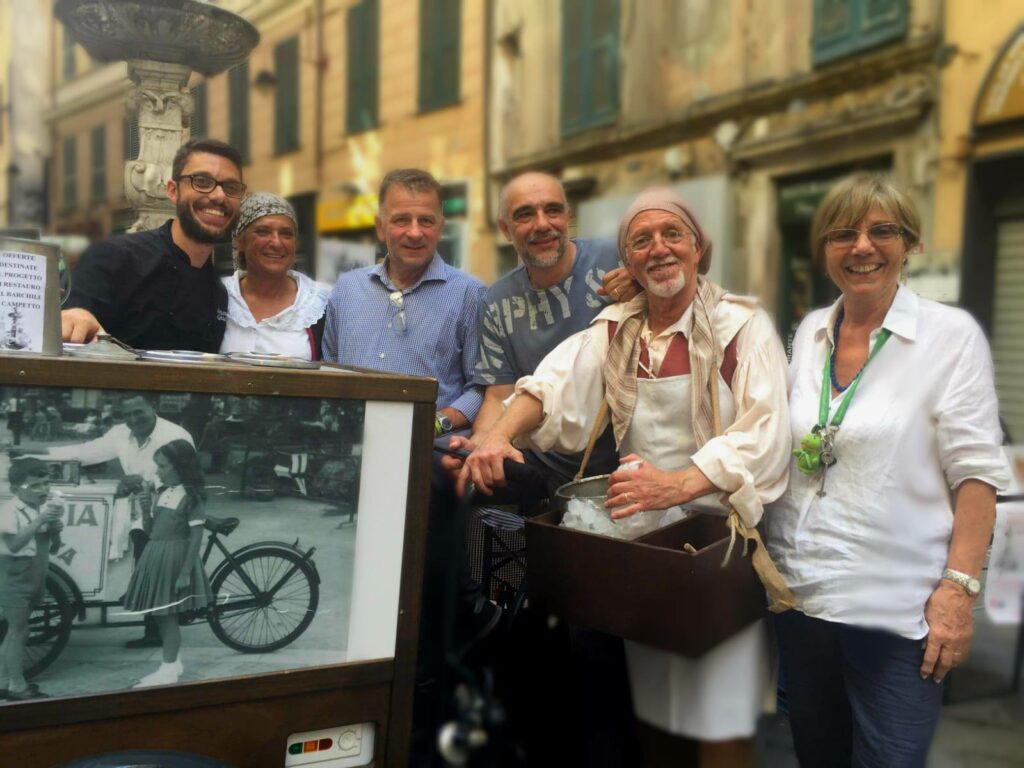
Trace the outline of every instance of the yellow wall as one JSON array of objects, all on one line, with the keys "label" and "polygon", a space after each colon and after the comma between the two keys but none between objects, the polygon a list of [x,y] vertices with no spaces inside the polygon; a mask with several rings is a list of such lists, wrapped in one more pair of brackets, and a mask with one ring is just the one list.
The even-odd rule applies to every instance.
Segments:
[{"label": "yellow wall", "polygon": [[984,140],[972,145],[970,137],[971,120],[976,97],[985,77],[1006,39],[1024,20],[1024,7],[1019,0],[987,0],[981,5],[961,0],[950,0],[946,4],[945,32],[948,44],[956,49],[949,64],[941,71],[940,118],[940,142],[935,207],[934,248],[959,251],[961,245],[968,165],[972,158],[995,152],[1024,149],[1024,136]]}]

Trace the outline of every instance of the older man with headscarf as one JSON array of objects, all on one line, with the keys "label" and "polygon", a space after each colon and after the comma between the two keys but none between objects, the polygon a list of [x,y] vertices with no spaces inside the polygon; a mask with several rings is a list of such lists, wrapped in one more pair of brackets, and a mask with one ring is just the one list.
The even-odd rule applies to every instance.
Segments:
[{"label": "older man with headscarf", "polygon": [[[626,211],[619,228],[619,249],[624,265],[645,290],[631,301],[606,307],[587,329],[567,339],[544,359],[533,375],[520,379],[504,413],[467,461],[459,481],[472,480],[483,493],[504,482],[502,459],[523,459],[512,443],[519,437],[540,450],[582,451],[607,402],[622,462],[640,462],[635,468],[621,468],[610,476],[607,505],[616,519],[685,504],[691,509],[724,515],[741,534],[758,540],[754,529],[766,504],[779,496],[787,485],[789,446],[785,353],[767,315],[753,300],[729,294],[703,277],[710,264],[712,244],[687,206],[671,190],[653,189],[642,193]],[[656,728],[700,741],[701,765],[752,765],[754,730],[768,679],[768,655],[762,622],[755,623],[695,660],[634,643],[626,645],[637,717]],[[759,571],[772,569],[758,544]]]},{"label": "older man with headscarf", "polygon": [[232,275],[223,279],[228,297],[227,325],[220,351],[271,353],[304,359],[319,359],[329,288],[292,269],[296,255],[298,225],[294,209],[288,201],[271,193],[254,193],[242,202],[237,226],[234,233],[236,270]]}]

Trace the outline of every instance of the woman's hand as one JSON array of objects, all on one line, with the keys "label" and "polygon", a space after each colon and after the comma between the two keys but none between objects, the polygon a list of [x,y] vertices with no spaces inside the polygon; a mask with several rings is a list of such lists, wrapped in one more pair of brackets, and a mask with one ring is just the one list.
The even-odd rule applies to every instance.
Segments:
[{"label": "woman's hand", "polygon": [[610,515],[614,519],[621,519],[642,511],[663,509],[686,503],[711,490],[713,486],[698,468],[692,467],[676,472],[668,472],[657,469],[647,461],[634,454],[619,459],[621,464],[636,461],[641,463],[634,469],[619,469],[609,477],[607,508],[622,507]]},{"label": "woman's hand", "polygon": [[601,285],[597,291],[598,295],[609,295],[618,302],[626,302],[637,296],[641,289],[623,266],[606,272]]},{"label": "woman's hand", "polygon": [[967,657],[973,633],[972,611],[975,599],[971,597],[959,586],[943,578],[930,596],[925,606],[925,618],[930,630],[924,644],[925,651],[920,673],[923,680],[931,676],[939,684],[951,669],[962,663]]},{"label": "woman's hand", "polygon": [[190,573],[187,570],[180,573],[175,582],[175,591],[180,591],[189,589],[191,585]]}]

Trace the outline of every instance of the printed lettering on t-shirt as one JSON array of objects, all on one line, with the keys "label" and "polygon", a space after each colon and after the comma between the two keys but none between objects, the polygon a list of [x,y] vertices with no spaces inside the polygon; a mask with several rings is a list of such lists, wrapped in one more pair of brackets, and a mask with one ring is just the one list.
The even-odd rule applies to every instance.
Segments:
[{"label": "printed lettering on t-shirt", "polygon": [[603,285],[603,279],[606,271],[595,267],[588,271],[585,276],[586,283],[591,290],[585,294],[585,299],[588,307],[595,308],[605,304],[597,293],[597,289]]}]

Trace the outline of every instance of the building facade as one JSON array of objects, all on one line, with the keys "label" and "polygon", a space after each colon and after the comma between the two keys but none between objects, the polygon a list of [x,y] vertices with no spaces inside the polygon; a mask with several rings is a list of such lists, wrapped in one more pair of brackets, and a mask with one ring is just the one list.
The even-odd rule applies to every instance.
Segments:
[{"label": "building facade", "polygon": [[[811,266],[807,240],[811,214],[831,182],[857,168],[888,170],[910,191],[924,212],[926,241],[931,236],[936,181],[938,72],[934,62],[942,43],[942,4],[936,0],[795,0],[785,3],[723,0],[500,0],[496,5],[491,41],[493,55],[490,112],[490,164],[495,182],[526,168],[544,167],[561,174],[575,200],[578,231],[585,235],[612,234],[629,199],[645,186],[660,184],[678,187],[708,226],[716,251],[711,274],[733,290],[760,295],[787,337],[807,310],[832,299],[831,284]],[[956,280],[940,277],[955,272],[957,249],[953,247],[917,257],[909,279],[939,298],[955,300]]]},{"label": "building facade", "polygon": [[935,238],[941,246],[961,253],[957,274],[961,283],[961,303],[981,321],[991,339],[1002,417],[1013,442],[1024,443],[1024,388],[1019,384],[1024,373],[1024,6],[1012,0],[996,0],[985,4],[983,14],[966,2],[946,3],[946,38],[942,59],[942,91]]},{"label": "building facade", "polygon": [[47,134],[39,129],[49,97],[49,6],[32,0],[0,0],[0,227],[22,230],[41,230],[47,221],[47,162],[50,152]]},{"label": "building facade", "polygon": [[[429,170],[443,183],[447,224],[441,250],[447,260],[486,279],[493,278],[493,232],[485,216],[484,125],[484,3],[457,0],[225,0],[218,4],[247,18],[260,31],[261,41],[244,64],[208,79],[194,73],[189,85],[195,108],[184,136],[208,136],[228,141],[243,151],[245,180],[251,190],[274,192],[291,199],[300,220],[299,268],[330,282],[338,270],[374,259],[376,239],[373,230],[377,186],[386,170],[411,165]],[[79,47],[73,55],[64,44],[63,29],[56,22],[54,64],[58,75],[50,117],[54,146],[50,194],[55,229],[99,235],[122,229],[133,221],[122,193],[123,162],[138,150],[124,102],[129,86],[124,64],[94,65]]]}]

